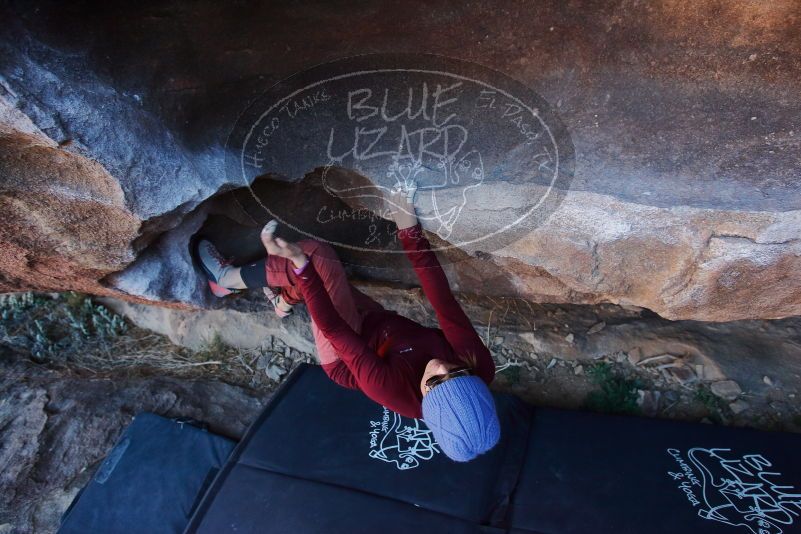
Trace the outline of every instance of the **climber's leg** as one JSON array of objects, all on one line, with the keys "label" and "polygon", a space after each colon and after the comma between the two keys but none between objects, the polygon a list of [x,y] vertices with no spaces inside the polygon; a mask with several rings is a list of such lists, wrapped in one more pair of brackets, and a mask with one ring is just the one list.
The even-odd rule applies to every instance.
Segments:
[{"label": "climber's leg", "polygon": [[240,275],[244,283],[247,288],[262,288],[267,287],[266,266],[266,257],[255,262],[240,266]]},{"label": "climber's leg", "polygon": [[291,314],[293,310],[293,306],[287,303],[282,295],[281,291],[276,292],[268,286],[266,272],[266,258],[244,265],[239,268],[241,277],[247,288],[261,288],[268,300],[273,306],[277,315],[282,318]]},{"label": "climber's leg", "polygon": [[[352,287],[348,281],[341,263],[330,245],[311,240],[303,240],[297,243],[303,251],[310,259],[321,279],[336,310],[355,332],[361,333],[362,317],[361,309],[367,312],[382,308],[376,303]],[[294,304],[302,301],[302,296],[296,284],[297,279],[291,262],[283,258],[269,256],[266,267],[268,285],[272,287],[281,287],[283,296],[288,303]],[[321,364],[331,363],[339,359],[331,344],[312,320],[311,326]]]}]

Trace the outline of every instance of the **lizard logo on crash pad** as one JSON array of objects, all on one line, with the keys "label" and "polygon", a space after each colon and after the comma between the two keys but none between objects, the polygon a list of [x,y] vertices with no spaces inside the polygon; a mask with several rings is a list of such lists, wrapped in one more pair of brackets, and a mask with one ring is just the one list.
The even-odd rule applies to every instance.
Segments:
[{"label": "lizard logo on crash pad", "polygon": [[759,454],[748,454],[738,457],[728,448],[691,448],[683,455],[679,449],[667,449],[668,454],[678,463],[678,470],[667,472],[685,494],[691,505],[696,509],[699,517],[737,527],[744,527],[752,534],[781,534],[795,522],[801,512],[801,493],[782,479],[782,475],[768,459]]},{"label": "lizard logo on crash pad", "polygon": [[369,443],[369,457],[393,464],[400,470],[408,470],[418,467],[422,461],[431,460],[436,454],[440,453],[431,431],[426,427],[422,420],[405,418],[384,407],[382,417],[378,420],[370,420]]}]

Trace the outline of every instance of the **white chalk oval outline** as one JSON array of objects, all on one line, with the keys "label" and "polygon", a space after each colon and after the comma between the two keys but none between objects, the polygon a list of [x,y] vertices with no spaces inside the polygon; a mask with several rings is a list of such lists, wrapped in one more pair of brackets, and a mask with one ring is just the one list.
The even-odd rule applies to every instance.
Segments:
[{"label": "white chalk oval outline", "polygon": [[[517,225],[530,216],[548,197],[559,175],[559,147],[549,127],[535,111],[518,98],[485,82],[457,74],[441,71],[426,69],[418,69],[398,68],[396,69],[377,69],[352,72],[324,79],[305,86],[280,99],[263,113],[254,122],[244,139],[240,156],[241,174],[246,186],[254,199],[261,208],[272,217],[293,230],[310,238],[317,239],[321,238],[303,230],[273,214],[261,201],[251,188],[251,183],[247,180],[245,168],[245,150],[254,131],[264,118],[270,114],[277,106],[303,92],[326,83],[352,77],[373,74],[406,72],[410,73],[439,75],[473,83],[498,92],[521,105],[525,109],[540,123],[548,134],[555,151],[555,170],[551,181],[545,193],[536,204],[520,217],[511,223],[480,238],[431,249],[435,251],[442,251],[483,241],[489,238],[504,232]],[[404,250],[377,250],[323,239],[321,240],[329,244],[363,252],[396,253],[404,253]],[[290,80],[300,74],[308,71],[301,71],[273,85],[273,88]],[[348,58],[316,66],[318,67],[335,64]],[[269,93],[268,89],[263,96]]]}]

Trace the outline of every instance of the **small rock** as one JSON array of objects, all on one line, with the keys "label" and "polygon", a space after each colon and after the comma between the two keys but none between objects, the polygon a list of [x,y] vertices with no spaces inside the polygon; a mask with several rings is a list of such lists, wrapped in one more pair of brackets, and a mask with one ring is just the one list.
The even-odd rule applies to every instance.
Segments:
[{"label": "small rock", "polygon": [[672,404],[677,402],[680,400],[680,396],[678,392],[674,391],[667,391],[664,393],[664,397],[667,403]]},{"label": "small rock", "polygon": [[709,418],[705,417],[699,421],[704,424],[708,424],[710,425],[715,424]]},{"label": "small rock", "polygon": [[729,404],[729,407],[735,415],[739,414],[746,410],[750,408],[750,405],[746,402],[742,400],[738,400]]},{"label": "small rock", "polygon": [[797,396],[793,393],[789,393],[791,394],[788,394],[788,398],[794,399]]},{"label": "small rock", "polygon": [[727,401],[734,401],[742,392],[742,391],[738,383],[732,380],[723,380],[711,384],[710,388],[713,394]]},{"label": "small rock", "polygon": [[763,383],[764,383],[769,386],[772,387],[774,384],[771,378],[767,376],[763,376],[763,380],[762,378]]},{"label": "small rock", "polygon": [[272,380],[276,381],[280,380],[282,376],[286,374],[286,370],[276,365],[268,365],[265,370],[266,375]]},{"label": "small rock", "polygon": [[674,366],[666,368],[667,373],[671,379],[683,385],[696,381],[697,379],[696,375],[688,368],[684,366]]},{"label": "small rock", "polygon": [[624,352],[619,352],[615,353],[615,361],[619,363],[622,363],[628,361],[628,355]]},{"label": "small rock", "polygon": [[631,365],[637,365],[642,358],[642,350],[638,347],[636,347],[627,353],[627,359]]},{"label": "small rock", "polygon": [[605,328],[606,324],[606,323],[602,321],[598,323],[597,323],[588,329],[587,334],[587,335],[591,335],[601,331],[601,330]]},{"label": "small rock", "polygon": [[502,336],[495,336],[493,339],[493,344],[496,345],[501,345],[504,341],[504,337]]},{"label": "small rock", "polygon": [[658,370],[661,376],[662,382],[664,384],[669,384],[673,382],[674,381],[673,377],[669,374],[668,374],[667,370],[663,368],[659,368]]},{"label": "small rock", "polygon": [[636,364],[641,366],[649,364],[656,365],[673,362],[679,358],[671,354],[666,353],[663,354],[652,356],[641,360]]},{"label": "small rock", "polygon": [[557,359],[556,358],[552,358],[546,368],[546,369],[550,369],[556,365],[557,361]]},{"label": "small rock", "polygon": [[270,362],[271,357],[265,354],[262,354],[257,358],[256,363],[256,369],[261,370],[265,369]]},{"label": "small rock", "polygon": [[657,413],[659,408],[659,402],[661,394],[659,391],[643,390],[637,390],[638,395],[637,404],[645,415],[653,415]]},{"label": "small rock", "polygon": [[572,332],[565,337],[566,342],[573,343],[574,341],[574,335]]},{"label": "small rock", "polygon": [[584,374],[584,369],[582,365],[579,365],[574,368],[574,374],[580,376]]},{"label": "small rock", "polygon": [[697,364],[694,366],[696,375],[699,380],[703,380],[704,376],[705,376],[704,371],[705,371],[704,367],[705,366],[701,364]]},{"label": "small rock", "polygon": [[782,402],[778,401],[775,401],[770,403],[770,407],[774,410],[778,412],[781,412],[788,409],[788,405]]}]

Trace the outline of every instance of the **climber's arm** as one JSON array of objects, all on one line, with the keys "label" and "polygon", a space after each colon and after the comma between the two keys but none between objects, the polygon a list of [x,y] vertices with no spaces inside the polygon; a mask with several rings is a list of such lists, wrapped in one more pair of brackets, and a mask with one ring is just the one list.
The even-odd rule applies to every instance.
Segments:
[{"label": "climber's arm", "polygon": [[323,364],[321,366],[330,379],[339,385],[349,389],[360,389],[359,384],[345,362],[340,359],[329,363]]},{"label": "climber's arm", "polygon": [[426,296],[434,308],[440,327],[449,343],[457,355],[475,360],[475,373],[488,383],[494,379],[495,365],[490,353],[474,329],[472,324],[451,292],[447,278],[428,242],[417,219],[414,204],[416,184],[410,184],[406,188],[398,187],[385,197],[386,205],[398,227],[398,236],[406,253],[414,268]]},{"label": "climber's arm", "polygon": [[495,365],[490,353],[475,330],[469,319],[451,292],[447,278],[418,223],[412,227],[399,230],[398,235],[420,281],[425,294],[435,311],[440,327],[449,343],[457,355],[475,358],[477,375],[488,383],[493,380],[495,373]]}]

